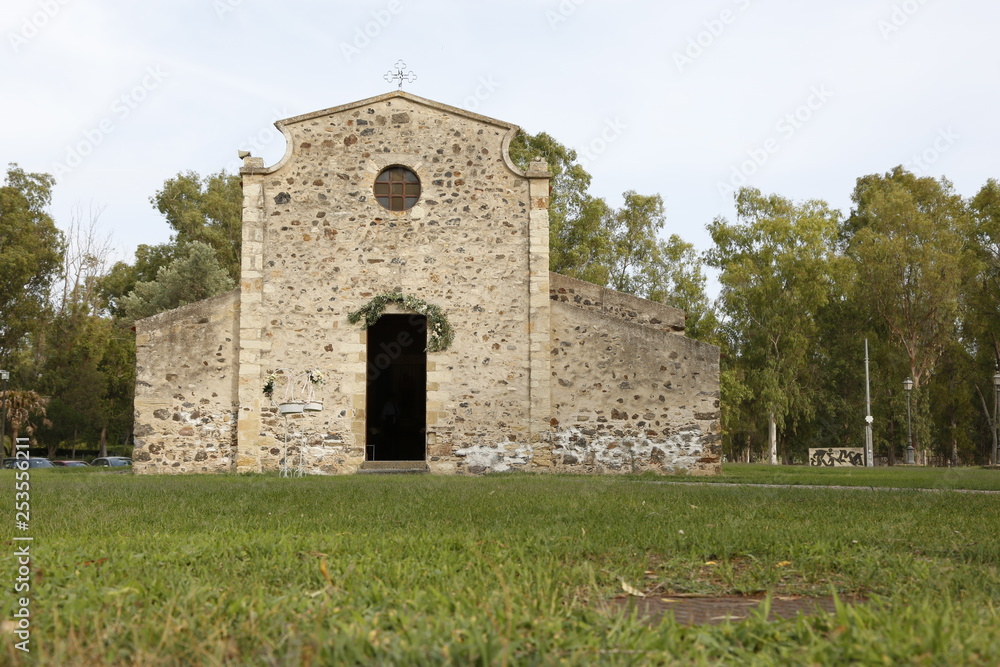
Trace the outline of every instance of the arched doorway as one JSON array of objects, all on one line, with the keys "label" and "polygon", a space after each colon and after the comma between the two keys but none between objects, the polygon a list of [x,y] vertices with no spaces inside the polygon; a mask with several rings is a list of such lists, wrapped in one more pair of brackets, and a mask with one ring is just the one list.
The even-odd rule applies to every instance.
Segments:
[{"label": "arched doorway", "polygon": [[414,314],[384,314],[367,331],[366,444],[366,461],[425,461],[426,403],[426,352],[427,322],[425,316]]}]

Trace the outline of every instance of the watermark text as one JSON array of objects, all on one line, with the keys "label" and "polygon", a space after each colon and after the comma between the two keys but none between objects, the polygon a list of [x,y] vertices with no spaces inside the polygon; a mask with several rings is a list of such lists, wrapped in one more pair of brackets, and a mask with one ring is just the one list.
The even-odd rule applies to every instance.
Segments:
[{"label": "watermark text", "polygon": [[70,173],[78,167],[118,128],[119,124],[130,116],[169,75],[158,65],[151,65],[146,67],[144,74],[139,82],[115,98],[110,107],[110,113],[91,127],[84,130],[80,139],[67,146],[64,158],[53,165],[53,172],[56,178]]},{"label": "watermark text", "polygon": [[39,34],[56,16],[64,6],[72,0],[41,0],[38,4],[38,10],[24,17],[17,29],[8,32],[8,40],[14,52],[18,53],[22,47]]},{"label": "watermark text", "polygon": [[683,72],[685,68],[691,65],[712,47],[716,42],[738,18],[740,14],[751,6],[752,0],[732,0],[738,11],[728,8],[724,9],[716,16],[704,21],[701,30],[689,38],[685,47],[681,50],[673,53],[674,63],[679,72]]},{"label": "watermark text", "polygon": [[370,12],[371,18],[361,26],[355,27],[353,39],[349,42],[345,41],[340,43],[339,48],[346,61],[350,62],[356,56],[360,55],[392,22],[395,16],[399,14],[404,8],[401,0],[390,0],[384,8]]},{"label": "watermark text", "polygon": [[718,181],[717,188],[721,196],[727,197],[748,183],[749,178],[757,173],[775,155],[780,151],[783,144],[791,140],[800,129],[821,109],[834,97],[834,93],[824,85],[812,87],[805,102],[783,116],[775,124],[776,136],[769,137],[759,145],[746,150],[747,159],[732,166],[728,181]]}]

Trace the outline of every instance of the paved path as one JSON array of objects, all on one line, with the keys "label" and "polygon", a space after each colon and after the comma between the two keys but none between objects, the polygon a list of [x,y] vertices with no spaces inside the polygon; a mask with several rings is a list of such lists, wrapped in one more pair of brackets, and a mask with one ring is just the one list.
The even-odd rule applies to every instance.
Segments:
[{"label": "paved path", "polygon": [[707,487],[717,486],[730,487],[754,487],[788,489],[822,489],[872,491],[897,492],[949,492],[975,494],[1000,495],[1000,490],[951,489],[947,488],[918,488],[896,487],[811,485],[805,484],[772,484],[750,483],[720,482],[694,482],[647,480],[635,480],[644,483]]}]

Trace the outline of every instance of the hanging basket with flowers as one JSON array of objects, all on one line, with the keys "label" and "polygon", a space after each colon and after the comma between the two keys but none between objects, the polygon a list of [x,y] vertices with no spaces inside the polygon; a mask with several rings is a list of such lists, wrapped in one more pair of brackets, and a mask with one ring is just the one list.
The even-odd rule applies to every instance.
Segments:
[{"label": "hanging basket with flowers", "polygon": [[277,386],[279,380],[283,379],[285,384],[284,397],[278,404],[278,410],[279,414],[295,414],[303,412],[305,402],[301,400],[295,400],[294,395],[296,380],[288,376],[283,368],[278,370],[267,375],[263,386],[263,393],[268,399],[273,401]]},{"label": "hanging basket with flowers", "polygon": [[305,376],[305,401],[302,409],[307,412],[318,412],[323,410],[323,402],[315,397],[315,388],[319,385],[325,384],[325,377],[321,371],[317,369],[311,369],[306,371]]}]

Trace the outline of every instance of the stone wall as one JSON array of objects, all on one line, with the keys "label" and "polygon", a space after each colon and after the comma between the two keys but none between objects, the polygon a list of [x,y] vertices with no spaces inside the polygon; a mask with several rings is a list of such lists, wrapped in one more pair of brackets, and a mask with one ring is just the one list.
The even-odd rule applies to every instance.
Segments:
[{"label": "stone wall", "polygon": [[685,329],[685,315],[682,310],[580,280],[558,274],[550,273],[550,298],[554,301],[571,304],[578,308],[598,313],[625,321],[649,326],[670,333],[682,333]]},{"label": "stone wall", "polygon": [[719,351],[717,347],[564,302],[552,301],[552,355],[553,459],[561,469],[585,472],[670,472],[685,470],[692,474],[714,474],[719,471],[721,456],[719,375]]},{"label": "stone wall", "polygon": [[[284,159],[271,168],[249,159],[242,171],[245,192],[240,373],[240,471],[275,469],[283,452],[284,422],[261,396],[263,377],[283,368],[294,374],[310,368],[322,369],[330,381],[320,389],[325,411],[292,420],[293,442],[304,443],[310,464],[317,472],[353,472],[365,459],[366,333],[347,316],[381,293],[401,292],[441,307],[457,331],[452,348],[427,355],[427,426],[428,462],[434,472],[456,472],[466,465],[458,450],[472,442],[527,444],[541,435],[532,429],[532,405],[547,411],[548,383],[546,360],[548,279],[547,172],[524,174],[512,166],[506,149],[517,127],[405,94],[392,94],[279,122],[289,147]],[[419,203],[407,212],[391,212],[378,205],[371,190],[380,170],[399,164],[417,173],[423,189]],[[534,310],[542,326],[533,328],[529,320]]]},{"label": "stone wall", "polygon": [[226,472],[234,469],[236,442],[236,379],[238,291],[233,291],[135,322],[137,366],[133,462],[135,473]]}]

